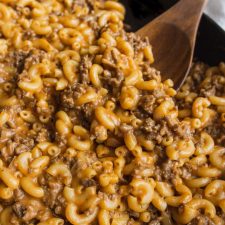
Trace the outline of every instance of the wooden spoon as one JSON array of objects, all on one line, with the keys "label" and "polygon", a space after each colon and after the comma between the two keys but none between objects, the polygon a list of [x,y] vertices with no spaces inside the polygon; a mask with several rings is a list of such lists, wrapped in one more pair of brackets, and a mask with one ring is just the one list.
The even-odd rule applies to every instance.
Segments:
[{"label": "wooden spoon", "polygon": [[198,28],[205,4],[206,4],[207,0],[181,0],[170,9],[152,21],[136,32],[139,36],[144,37],[148,36],[151,46],[152,44],[155,60],[153,66],[160,71],[163,79],[171,78],[174,82],[175,89],[179,89],[183,83],[190,69],[192,63],[194,50],[195,46],[196,37]]}]

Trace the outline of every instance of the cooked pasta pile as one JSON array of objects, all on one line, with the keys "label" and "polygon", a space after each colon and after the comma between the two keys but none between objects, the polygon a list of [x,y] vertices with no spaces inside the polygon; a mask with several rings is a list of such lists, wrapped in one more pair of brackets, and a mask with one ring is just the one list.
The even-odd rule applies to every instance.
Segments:
[{"label": "cooked pasta pile", "polygon": [[124,7],[118,1],[90,0],[0,0],[0,225],[61,225],[65,224],[80,225],[164,225],[183,224],[220,225],[225,224],[225,182],[224,178],[225,162],[225,64],[221,63],[218,67],[209,67],[200,63],[194,65],[186,82],[178,93],[173,88],[173,80],[162,81],[160,73],[150,65],[154,62],[151,45],[134,34],[125,31],[123,22],[125,13]]}]

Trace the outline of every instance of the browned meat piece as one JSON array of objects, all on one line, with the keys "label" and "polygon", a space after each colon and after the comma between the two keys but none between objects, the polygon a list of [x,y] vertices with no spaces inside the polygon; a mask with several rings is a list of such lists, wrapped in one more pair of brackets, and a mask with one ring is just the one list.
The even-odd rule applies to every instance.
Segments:
[{"label": "browned meat piece", "polygon": [[197,216],[198,217],[194,219],[189,223],[187,224],[190,225],[216,225],[210,218],[205,215],[201,215]]},{"label": "browned meat piece", "polygon": [[181,121],[179,125],[175,125],[174,129],[175,131],[181,138],[188,139],[190,138],[192,134],[190,124],[184,121]]},{"label": "browned meat piece", "polygon": [[179,175],[180,170],[179,172],[178,162],[169,160],[168,160],[160,166],[161,168],[162,174],[165,179],[169,181],[171,181],[178,175]]},{"label": "browned meat piece", "polygon": [[24,217],[25,213],[26,215],[26,209],[27,211],[26,206],[23,205],[18,202],[14,204],[12,208],[13,208],[13,210],[17,217],[21,218]]},{"label": "browned meat piece", "polygon": [[93,57],[91,57],[87,55],[86,54],[83,58],[82,56],[81,62],[79,67],[79,71],[81,82],[82,84],[86,84],[86,85],[90,82],[89,77],[89,72],[92,65],[92,63]]},{"label": "browned meat piece", "polygon": [[161,219],[155,219],[151,221],[148,225],[161,225],[160,220]]},{"label": "browned meat piece", "polygon": [[60,94],[60,100],[62,107],[70,109],[75,107],[75,100],[81,95],[86,92],[86,85],[80,84],[75,84],[72,86],[70,86],[67,88],[61,93]]},{"label": "browned meat piece", "polygon": [[29,57],[29,53],[21,50],[14,52],[14,56],[15,60],[14,65],[17,69],[18,74],[19,74],[23,71],[26,58]]},{"label": "browned meat piece", "polygon": [[36,142],[41,142],[48,141],[50,139],[49,136],[50,135],[48,130],[44,128],[43,128],[37,133]]},{"label": "browned meat piece", "polygon": [[[17,222],[21,222],[25,224],[29,224],[33,219],[36,219],[41,221],[45,221],[51,217],[52,215],[49,209],[43,205],[40,201],[30,198],[25,197],[25,198],[22,199],[14,203],[12,207],[14,214],[12,215],[11,222],[13,225],[22,224],[20,223]],[[19,217],[19,221],[18,219]]]},{"label": "browned meat piece", "polygon": [[136,33],[128,33],[127,37],[126,37],[128,42],[132,45],[130,46],[133,46],[134,50],[137,52],[142,49],[149,45],[149,41],[148,38],[143,39],[145,40],[140,40],[142,39],[138,36],[134,34]]},{"label": "browned meat piece", "polygon": [[49,206],[49,207],[53,209],[57,206],[58,202],[58,198],[62,192],[63,188],[63,184],[61,182],[53,181],[55,180],[50,180],[47,182],[48,188],[48,194],[47,194],[45,199],[44,200],[45,204]]},{"label": "browned meat piece", "polygon": [[155,106],[156,108],[155,104],[156,98],[152,95],[145,95],[143,96],[142,96],[139,102],[139,106],[145,110],[145,112],[150,113],[148,114],[152,114],[154,110]]}]

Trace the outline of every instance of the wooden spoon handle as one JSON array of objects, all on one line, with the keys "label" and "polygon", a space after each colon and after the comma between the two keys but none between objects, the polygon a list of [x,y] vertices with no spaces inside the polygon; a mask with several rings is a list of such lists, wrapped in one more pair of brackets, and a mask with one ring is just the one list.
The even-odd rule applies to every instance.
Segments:
[{"label": "wooden spoon handle", "polygon": [[137,34],[141,34],[141,36],[148,35],[152,27],[157,27],[158,22],[159,23],[170,24],[177,27],[189,37],[191,42],[191,46],[195,42],[195,38],[199,24],[203,11],[204,8],[208,0],[180,0],[180,1],[164,13],[146,25],[136,32]]},{"label": "wooden spoon handle", "polygon": [[194,22],[199,19],[200,19],[203,12],[203,10],[207,2],[207,0],[180,0],[179,2],[166,12],[165,11],[165,16],[168,12],[168,15],[166,16],[170,16],[171,20],[172,20],[178,24],[180,24],[184,25],[183,23],[184,19],[185,21],[189,21],[185,24],[188,28],[192,22]]},{"label": "wooden spoon handle", "polygon": [[203,10],[207,2],[207,0],[180,0],[179,2],[166,12],[159,17],[161,18],[156,18],[161,20],[162,21],[165,17],[165,22],[171,22],[185,32],[189,34],[189,36],[193,34],[194,36],[197,31],[198,26],[203,12]]}]

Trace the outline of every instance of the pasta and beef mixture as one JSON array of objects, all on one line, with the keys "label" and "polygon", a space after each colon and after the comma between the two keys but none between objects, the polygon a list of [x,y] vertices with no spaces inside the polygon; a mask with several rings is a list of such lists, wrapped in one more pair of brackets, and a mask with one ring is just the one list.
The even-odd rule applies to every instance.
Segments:
[{"label": "pasta and beef mixture", "polygon": [[125,9],[118,1],[89,0],[0,0],[0,225],[7,225],[143,225],[174,225],[178,224],[199,225],[221,225],[225,223],[225,63],[213,68],[201,63],[194,64],[186,82],[178,93],[173,89],[173,80],[161,80],[160,72],[150,66],[154,61],[151,47],[147,39],[142,40],[133,33],[126,32],[123,24]]}]

